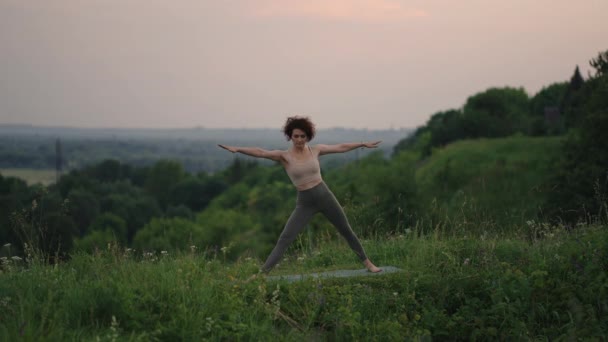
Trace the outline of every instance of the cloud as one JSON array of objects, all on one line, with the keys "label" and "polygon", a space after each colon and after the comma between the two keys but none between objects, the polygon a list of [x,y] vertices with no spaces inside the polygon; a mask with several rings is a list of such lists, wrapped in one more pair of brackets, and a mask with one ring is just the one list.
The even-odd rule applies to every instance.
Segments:
[{"label": "cloud", "polygon": [[253,15],[259,17],[300,17],[319,18],[335,20],[376,21],[384,21],[397,20],[415,17],[425,17],[429,15],[425,10],[419,9],[404,8],[402,4],[396,1],[386,0],[265,0],[255,5],[252,12]]}]

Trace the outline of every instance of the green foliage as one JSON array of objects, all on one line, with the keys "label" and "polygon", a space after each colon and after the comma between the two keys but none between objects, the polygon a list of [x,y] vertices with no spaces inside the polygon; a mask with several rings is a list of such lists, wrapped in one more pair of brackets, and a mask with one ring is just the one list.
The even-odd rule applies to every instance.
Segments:
[{"label": "green foliage", "polygon": [[133,240],[133,246],[140,250],[170,251],[185,250],[193,245],[198,246],[205,246],[205,238],[203,228],[201,225],[186,219],[180,218],[154,218],[145,225],[142,229],[138,230]]},{"label": "green foliage", "polygon": [[556,109],[558,112],[562,110],[561,106],[564,100],[564,97],[568,87],[568,82],[562,82],[560,83],[554,83],[546,87],[544,87],[535,95],[530,99],[530,106],[532,117],[532,123],[530,129],[530,134],[534,136],[551,135],[563,134],[565,131],[565,127],[563,115],[553,121],[548,120],[545,117],[545,109]]},{"label": "green foliage", "polygon": [[598,113],[587,117],[580,130],[574,132],[564,144],[564,153],[558,165],[558,172],[551,178],[552,190],[547,199],[547,215],[555,220],[560,219],[570,223],[575,223],[579,220],[608,220],[608,139],[606,139],[606,131],[608,127],[608,111],[602,113]]},{"label": "green foliage", "polygon": [[[585,83],[577,94],[577,105],[570,108],[570,115],[576,117],[578,126],[570,132],[562,148],[563,153],[557,165],[557,172],[549,179],[553,190],[549,194],[546,201],[546,209],[548,217],[553,220],[563,220],[571,224],[581,220],[608,220],[608,214],[608,158],[608,140],[605,133],[608,128],[608,74],[602,71],[600,64],[596,76]],[[601,54],[598,59],[605,55]]]},{"label": "green foliage", "polygon": [[182,204],[194,211],[199,211],[205,208],[213,198],[217,196],[225,190],[227,186],[223,181],[213,178],[205,179],[189,177],[172,186],[169,191],[169,198],[168,203],[171,205],[178,205]]},{"label": "green foliage", "polygon": [[[547,191],[546,175],[555,172],[554,160],[559,153],[560,138],[544,138],[512,137],[500,139],[486,139],[458,142],[436,151],[416,171],[416,183],[418,187],[418,195],[417,200],[421,209],[416,215],[418,222],[428,229],[434,229],[437,222],[449,223],[445,228],[452,231],[457,230],[498,231],[520,225],[537,216],[539,207],[543,205]],[[459,227],[448,222],[453,221],[467,224]]]},{"label": "green foliage", "polygon": [[[371,255],[401,268],[403,272],[370,277],[306,279],[295,283],[272,281],[260,275],[252,279],[259,266],[257,261],[249,258],[230,263],[193,249],[187,253],[141,253],[112,244],[94,254],[75,254],[69,262],[53,266],[30,264],[22,260],[5,260],[0,275],[0,340],[270,340],[289,341],[312,340],[563,340],[603,340],[607,338],[608,324],[604,318],[608,313],[608,230],[603,226],[586,226],[571,234],[556,226],[542,239],[533,241],[517,235],[499,239],[492,236],[446,236],[440,233],[429,235],[411,234],[364,242]],[[324,255],[331,256],[335,268],[354,268],[348,246],[329,242],[320,246],[317,255],[283,263],[278,271],[285,274],[306,274],[312,272]]]},{"label": "green foliage", "polygon": [[83,171],[101,182],[111,183],[119,181],[128,178],[131,172],[131,167],[126,164],[122,164],[118,161],[113,159],[109,159],[101,162],[95,166],[87,168]]},{"label": "green foliage", "polygon": [[598,53],[597,57],[594,58],[590,60],[589,64],[594,68],[596,72],[595,77],[600,77],[606,75],[608,75],[608,50],[601,52]]},{"label": "green foliage", "polygon": [[40,236],[38,242],[39,242],[38,246],[44,255],[49,256],[53,256],[57,255],[62,256],[66,256],[71,250],[73,246],[73,237],[77,235],[78,231],[72,219],[63,213],[56,213],[52,212],[43,216],[41,223],[39,232]]},{"label": "green foliage", "polygon": [[165,217],[171,218],[178,217],[188,219],[192,219],[194,218],[194,214],[192,210],[188,207],[184,205],[181,204],[177,206],[169,206],[166,211],[165,213]]},{"label": "green foliage", "polygon": [[478,93],[468,98],[462,110],[448,110],[433,114],[424,126],[418,128],[413,135],[405,138],[395,146],[393,155],[397,155],[401,151],[407,150],[420,153],[423,158],[431,153],[433,148],[441,147],[458,140],[484,137],[489,138],[503,137],[518,134],[529,134],[533,132],[534,127],[540,125],[530,112],[530,100],[523,88],[503,88],[490,88],[483,92]]},{"label": "green foliage", "polygon": [[171,189],[181,182],[185,175],[181,165],[175,161],[161,160],[156,163],[150,170],[145,182],[145,189],[153,196],[158,199],[160,205],[163,209],[170,203]]},{"label": "green foliage", "polygon": [[97,229],[93,230],[82,238],[78,238],[74,239],[74,250],[77,252],[86,252],[90,253],[106,248],[106,246],[110,245],[114,243],[120,239],[112,229],[108,228],[103,230]]},{"label": "green foliage", "polygon": [[91,232],[99,231],[102,232],[109,231],[115,236],[115,240],[121,243],[121,244],[125,244],[127,240],[127,228],[125,220],[118,216],[112,213],[106,212],[96,217],[92,222],[89,228]]},{"label": "green foliage", "polygon": [[578,126],[586,114],[583,108],[586,97],[589,97],[590,88],[583,79],[577,66],[569,82],[561,104],[562,111],[564,115],[566,128],[570,128]]},{"label": "green foliage", "polygon": [[260,224],[253,219],[249,214],[233,209],[223,209],[225,210],[204,211],[197,215],[195,220],[202,228],[202,240],[199,246],[206,246],[213,247],[216,253],[221,250],[222,254],[233,259],[248,251],[255,255],[263,248],[267,247],[260,243],[258,239],[263,240],[264,236],[259,236]]},{"label": "green foliage", "polygon": [[11,223],[10,218],[12,213],[21,209],[24,204],[31,200],[31,190],[23,180],[13,177],[5,177],[0,173],[0,241],[5,242],[17,242],[17,237],[15,233],[11,228]]},{"label": "green foliage", "polygon": [[[388,161],[379,153],[374,153],[348,166],[334,169],[326,173],[324,177],[332,190],[342,205],[353,229],[358,236],[365,237],[380,235],[400,230],[412,224],[412,212],[416,207],[417,189],[414,181],[415,163],[417,156],[409,153],[402,153]],[[330,232],[335,233],[335,229],[331,228]]]},{"label": "green foliage", "polygon": [[527,133],[529,125],[529,100],[528,96],[523,88],[518,89],[506,87],[504,88],[491,88],[468,98],[464,106],[463,111],[464,129],[467,134],[461,138],[494,137],[502,137],[518,133]]},{"label": "green foliage", "polygon": [[81,237],[85,234],[87,229],[95,217],[96,218],[100,213],[100,204],[98,198],[92,193],[81,188],[77,188],[71,190],[67,198],[68,202],[68,212],[78,228]]}]

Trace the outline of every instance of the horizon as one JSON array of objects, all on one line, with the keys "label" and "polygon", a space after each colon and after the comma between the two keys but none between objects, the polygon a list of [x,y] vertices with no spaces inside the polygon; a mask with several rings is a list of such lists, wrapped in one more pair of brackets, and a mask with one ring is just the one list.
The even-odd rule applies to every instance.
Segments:
[{"label": "horizon", "polygon": [[[201,126],[187,127],[105,127],[101,126],[97,127],[75,126],[56,126],[52,125],[21,123],[0,123],[0,127],[34,128],[49,129],[71,129],[94,130],[168,130],[166,131],[175,130],[275,130],[280,131],[281,127],[205,127]],[[316,129],[320,131],[329,130],[344,130],[367,131],[408,131],[415,130],[417,127],[408,127],[380,128],[376,129],[368,128],[362,128],[338,126],[331,127],[317,127]]]}]

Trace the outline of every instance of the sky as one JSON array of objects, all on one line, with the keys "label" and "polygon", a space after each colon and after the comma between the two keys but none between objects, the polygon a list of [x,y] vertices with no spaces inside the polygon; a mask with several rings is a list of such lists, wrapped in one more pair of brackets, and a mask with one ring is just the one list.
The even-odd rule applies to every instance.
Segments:
[{"label": "sky", "polygon": [[309,115],[321,129],[334,127],[380,129],[414,128],[424,124],[433,113],[462,107],[468,97],[492,87],[523,87],[531,96],[549,84],[568,80],[578,64],[585,78],[590,71],[589,60],[608,48],[608,1],[604,0],[414,0],[81,0],[0,0],[0,124],[119,128],[279,128],[288,115]]}]

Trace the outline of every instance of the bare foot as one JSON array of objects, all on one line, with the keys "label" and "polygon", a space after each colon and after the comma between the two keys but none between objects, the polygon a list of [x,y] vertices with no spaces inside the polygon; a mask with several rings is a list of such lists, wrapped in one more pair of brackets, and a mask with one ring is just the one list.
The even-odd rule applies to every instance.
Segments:
[{"label": "bare foot", "polygon": [[374,265],[369,259],[366,259],[364,262],[365,267],[367,268],[369,272],[376,273],[381,272],[382,270]]}]

